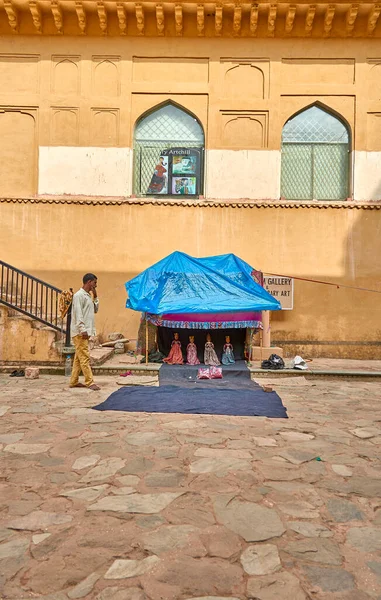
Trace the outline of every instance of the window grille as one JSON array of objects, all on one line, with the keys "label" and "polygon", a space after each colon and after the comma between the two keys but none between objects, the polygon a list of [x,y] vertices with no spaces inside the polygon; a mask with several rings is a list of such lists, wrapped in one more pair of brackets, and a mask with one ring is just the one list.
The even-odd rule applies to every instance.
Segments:
[{"label": "window grille", "polygon": [[[138,123],[135,130],[134,151],[134,190],[137,195],[147,195],[153,173],[161,155],[164,151],[173,148],[204,148],[204,134],[201,126],[197,119],[185,111],[172,104],[166,104],[141,119]],[[202,192],[202,165],[200,165],[201,171],[199,188]],[[170,185],[167,194],[171,195]]]},{"label": "window grille", "polygon": [[281,195],[287,199],[294,200],[339,200],[348,198],[349,188],[349,154],[350,150],[348,130],[344,123],[331,114],[316,106],[312,106],[289,120],[283,128],[282,141],[281,190]]}]

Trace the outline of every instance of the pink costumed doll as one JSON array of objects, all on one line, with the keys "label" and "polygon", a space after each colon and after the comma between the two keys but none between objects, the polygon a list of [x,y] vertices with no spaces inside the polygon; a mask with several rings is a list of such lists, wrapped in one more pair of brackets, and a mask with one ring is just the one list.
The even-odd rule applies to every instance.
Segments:
[{"label": "pink costumed doll", "polygon": [[197,355],[197,348],[194,342],[194,336],[190,336],[189,339],[189,343],[187,346],[187,364],[190,365],[198,365],[201,363],[200,362]]},{"label": "pink costumed doll", "polygon": [[183,364],[183,358],[181,348],[181,343],[179,339],[179,335],[176,331],[176,333],[174,333],[174,340],[172,341],[170,353],[169,353],[168,357],[164,358],[164,362],[165,362],[169,364]]}]

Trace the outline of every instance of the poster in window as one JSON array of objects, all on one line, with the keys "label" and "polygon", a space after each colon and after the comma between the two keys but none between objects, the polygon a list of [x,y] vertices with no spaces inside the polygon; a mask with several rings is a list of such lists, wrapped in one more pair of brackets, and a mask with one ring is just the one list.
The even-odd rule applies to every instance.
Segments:
[{"label": "poster in window", "polygon": [[184,195],[182,196],[191,195],[196,195],[196,189],[197,181],[196,177],[180,177],[182,176],[176,177],[172,177],[172,194],[177,195]]},{"label": "poster in window", "polygon": [[196,175],[197,171],[197,156],[195,155],[172,156],[172,175]]},{"label": "poster in window", "polygon": [[165,155],[161,155],[159,158],[154,170],[147,192],[147,194],[168,194],[168,167],[169,157]]},{"label": "poster in window", "polygon": [[168,193],[177,196],[195,196],[201,193],[202,148],[187,147],[175,147],[165,150],[164,154],[169,157],[169,173],[170,181]]}]

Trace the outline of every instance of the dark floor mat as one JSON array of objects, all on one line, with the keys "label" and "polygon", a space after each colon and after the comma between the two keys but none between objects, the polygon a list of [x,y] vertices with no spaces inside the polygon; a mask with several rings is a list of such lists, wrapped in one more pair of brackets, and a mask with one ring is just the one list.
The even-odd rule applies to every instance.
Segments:
[{"label": "dark floor mat", "polygon": [[[102,411],[111,410],[131,412],[165,413],[206,414],[244,416],[264,416],[274,418],[287,418],[286,409],[283,405],[281,399],[276,392],[265,392],[255,384],[250,388],[236,388],[206,387],[199,385],[204,382],[194,382],[192,386],[181,387],[174,385],[165,385],[158,387],[133,386],[119,389],[115,392],[104,402],[93,408]],[[213,380],[209,383],[215,383],[219,380]]]}]

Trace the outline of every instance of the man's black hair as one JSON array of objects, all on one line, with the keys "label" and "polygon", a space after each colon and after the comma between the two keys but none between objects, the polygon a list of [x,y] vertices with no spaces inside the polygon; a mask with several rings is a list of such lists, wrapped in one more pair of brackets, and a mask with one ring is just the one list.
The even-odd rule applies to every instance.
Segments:
[{"label": "man's black hair", "polygon": [[83,276],[83,284],[85,284],[90,281],[97,280],[97,276],[91,273],[88,273]]}]

